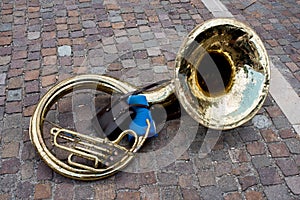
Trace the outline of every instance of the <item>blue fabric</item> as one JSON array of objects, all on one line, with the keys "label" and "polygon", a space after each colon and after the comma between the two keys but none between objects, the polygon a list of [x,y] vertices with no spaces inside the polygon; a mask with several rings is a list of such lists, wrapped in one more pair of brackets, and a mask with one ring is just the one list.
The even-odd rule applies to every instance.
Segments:
[{"label": "blue fabric", "polygon": [[[132,121],[129,126],[130,129],[136,132],[138,136],[140,136],[145,135],[147,128],[147,124],[146,119],[148,119],[149,120],[151,125],[150,127],[150,131],[148,137],[150,137],[157,136],[155,124],[152,118],[150,110],[146,108],[135,106],[132,107],[135,112],[136,112],[136,116],[135,117]],[[127,101],[129,105],[138,104],[149,106],[148,102],[145,96],[140,94],[138,95],[130,95]],[[129,135],[129,140],[132,140],[133,137]]]}]

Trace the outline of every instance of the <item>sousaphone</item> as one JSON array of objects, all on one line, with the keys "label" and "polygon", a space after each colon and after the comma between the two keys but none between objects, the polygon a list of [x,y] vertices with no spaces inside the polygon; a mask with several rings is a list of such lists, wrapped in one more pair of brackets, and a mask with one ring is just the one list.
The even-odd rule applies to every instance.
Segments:
[{"label": "sousaphone", "polygon": [[[208,128],[222,130],[231,129],[241,125],[253,117],[261,107],[267,95],[270,81],[269,61],[264,45],[256,33],[246,25],[233,19],[213,19],[203,23],[190,32],[184,41],[176,57],[174,79],[169,83],[149,92],[145,92],[147,99],[151,105],[158,104],[168,107],[178,100],[187,113],[195,120]],[[97,75],[80,75],[62,81],[53,87],[42,97],[37,105],[30,122],[30,138],[42,159],[55,171],[67,177],[83,180],[91,180],[100,179],[111,175],[125,167],[134,157],[134,153],[140,149],[147,137],[149,127],[146,131],[145,136],[139,136],[131,130],[126,130],[114,141],[78,132],[67,127],[62,127],[53,121],[48,120],[47,115],[53,114],[57,108],[56,102],[63,98],[71,92],[90,89],[105,92],[110,94],[117,93],[126,93],[136,90],[135,86],[107,76]],[[135,141],[130,147],[122,145],[121,139],[128,134],[135,136]]]}]

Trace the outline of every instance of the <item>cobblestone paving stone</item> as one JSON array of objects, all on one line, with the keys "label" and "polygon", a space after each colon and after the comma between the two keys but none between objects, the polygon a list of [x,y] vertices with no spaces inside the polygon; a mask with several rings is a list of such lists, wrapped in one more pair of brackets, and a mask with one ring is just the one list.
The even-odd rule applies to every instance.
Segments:
[{"label": "cobblestone paving stone", "polygon": [[299,95],[300,97],[300,77],[299,79],[300,70],[300,11],[299,13],[300,2],[295,0],[282,1],[252,0],[241,1],[239,0],[230,1],[226,0],[220,0],[224,4],[234,16],[237,19],[244,21],[250,25],[261,37],[265,41],[265,45],[270,56],[270,60],[273,62],[274,66],[278,68]]},{"label": "cobblestone paving stone", "polygon": [[[89,0],[31,0],[20,0],[16,1],[2,0],[0,8],[0,169],[0,199],[165,199],[207,199],[211,200],[224,199],[300,199],[300,140],[270,95],[257,115],[262,117],[257,118],[234,130],[224,131],[211,153],[203,158],[199,158],[199,150],[207,130],[200,125],[196,138],[186,152],[179,158],[168,166],[157,171],[138,174],[122,172],[103,180],[91,182],[76,181],[60,176],[43,163],[30,142],[28,132],[30,117],[41,95],[57,82],[77,74],[93,73],[114,76],[138,86],[159,80],[172,77],[175,57],[183,39],[196,25],[213,17],[200,1],[180,0],[158,1],[136,0],[127,1]],[[300,69],[299,52],[299,1],[259,1],[243,10],[243,4],[234,4],[224,0],[225,4],[237,18],[245,20],[261,35],[271,56],[275,55],[280,58],[278,62],[295,89],[299,91]],[[156,148],[167,144],[174,136],[179,121],[170,122],[161,132],[159,136],[148,143],[145,148]],[[264,120],[265,124],[257,123],[257,119]]]}]

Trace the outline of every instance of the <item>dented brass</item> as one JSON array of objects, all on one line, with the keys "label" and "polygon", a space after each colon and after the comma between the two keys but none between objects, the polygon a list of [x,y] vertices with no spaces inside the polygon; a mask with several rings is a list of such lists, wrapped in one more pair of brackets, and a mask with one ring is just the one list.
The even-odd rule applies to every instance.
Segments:
[{"label": "dented brass", "polygon": [[[261,107],[267,95],[270,81],[270,74],[268,57],[262,42],[256,33],[246,25],[233,19],[212,19],[196,27],[185,39],[177,55],[175,64],[174,79],[169,83],[149,92],[145,92],[148,101],[152,104],[172,104],[179,99],[181,105],[191,117],[199,123],[209,128],[223,130],[231,129],[239,126],[251,119]],[[124,136],[129,133],[125,131],[118,139],[114,141],[85,135],[66,128],[58,127],[53,123],[49,123],[53,126],[50,132],[54,146],[69,154],[68,160],[59,160],[47,145],[43,128],[47,114],[56,101],[74,89],[82,89],[89,88],[101,91],[124,93],[136,90],[134,86],[111,77],[96,75],[80,75],[64,80],[53,87],[42,97],[37,105],[30,122],[30,139],[40,155],[47,165],[57,172],[67,177],[82,180],[94,180],[104,178],[113,174],[125,167],[134,157],[134,153],[140,149],[148,135],[140,137],[129,131],[131,135],[135,136],[135,142],[131,148],[122,147],[119,143]],[[107,157],[114,157],[114,148],[123,156],[112,163],[107,163]],[[92,161],[92,165],[88,166],[74,161],[75,156]],[[65,143],[60,143],[61,140],[66,140]],[[65,147],[66,142],[71,144]]]}]

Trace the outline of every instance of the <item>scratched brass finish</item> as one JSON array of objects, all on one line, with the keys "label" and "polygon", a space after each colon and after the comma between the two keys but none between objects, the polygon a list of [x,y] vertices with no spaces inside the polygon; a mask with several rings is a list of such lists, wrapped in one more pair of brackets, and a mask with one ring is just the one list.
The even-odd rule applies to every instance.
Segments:
[{"label": "scratched brass finish", "polygon": [[[268,93],[270,78],[269,63],[266,51],[262,42],[256,33],[243,23],[230,19],[212,19],[198,26],[186,37],[176,57],[174,79],[168,83],[151,91],[145,92],[147,99],[151,105],[159,103],[166,107],[178,100],[188,114],[201,124],[209,128],[223,130],[235,128],[251,119],[261,107]],[[113,174],[127,165],[133,158],[135,153],[143,144],[147,136],[139,137],[133,132],[129,130],[124,132],[114,141],[90,136],[65,128],[56,126],[53,122],[53,127],[48,131],[54,147],[68,153],[68,159],[64,161],[58,159],[46,143],[44,126],[46,117],[54,103],[72,90],[89,88],[110,93],[125,93],[136,90],[134,86],[111,77],[96,75],[79,75],[61,82],[53,87],[41,98],[31,119],[30,126],[30,137],[39,154],[48,165],[58,173],[71,178],[83,180],[92,180],[104,178]],[[120,141],[127,133],[134,136],[136,141],[131,148],[126,148],[120,145]],[[86,165],[76,160],[76,156],[89,161],[91,165]],[[107,158],[113,158],[114,162]]]},{"label": "scratched brass finish", "polygon": [[197,27],[188,35],[178,53],[176,58],[175,85],[175,91],[180,102],[185,109],[196,121],[205,126],[214,129],[226,130],[234,128],[246,122],[254,116],[261,107],[268,93],[270,78],[269,63],[266,51],[262,42],[256,33],[243,23],[230,19],[212,19]]},{"label": "scratched brass finish", "polygon": [[[104,178],[113,174],[127,165],[134,157],[134,153],[138,151],[145,141],[148,135],[150,126],[149,125],[144,136],[138,136],[133,130],[126,130],[120,134],[118,138],[114,141],[110,141],[106,138],[102,138],[94,137],[59,127],[56,124],[52,123],[53,127],[50,131],[51,137],[51,141],[54,147],[60,148],[64,152],[68,154],[68,158],[66,162],[58,159],[50,148],[46,144],[47,142],[45,137],[48,133],[44,133],[44,124],[48,122],[45,120],[48,113],[56,101],[68,93],[72,91],[83,89],[95,89],[111,93],[114,92],[125,93],[133,89],[130,85],[124,84],[115,79],[109,77],[94,75],[81,75],[63,81],[53,87],[41,98],[31,119],[30,124],[30,138],[44,162],[57,172],[67,177],[82,180],[94,180]],[[121,141],[128,133],[135,138],[134,142],[130,148],[127,148],[119,144]],[[93,164],[89,165],[76,161],[75,157],[79,157],[92,163]]]}]

